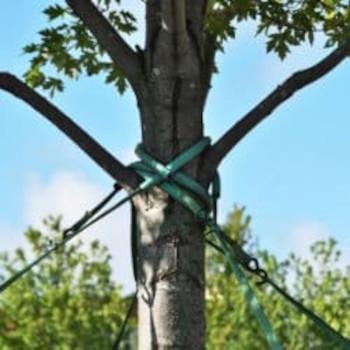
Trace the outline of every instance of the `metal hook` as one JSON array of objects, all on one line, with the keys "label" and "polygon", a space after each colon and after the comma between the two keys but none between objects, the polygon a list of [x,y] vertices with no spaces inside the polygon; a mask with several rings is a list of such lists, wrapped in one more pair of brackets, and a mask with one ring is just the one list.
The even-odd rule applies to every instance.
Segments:
[{"label": "metal hook", "polygon": [[245,267],[247,270],[253,273],[257,273],[260,269],[258,260],[257,259],[253,257],[249,257],[249,259],[246,264]]},{"label": "metal hook", "polygon": [[250,257],[250,259],[247,264],[246,263],[244,267],[250,272],[253,273],[258,276],[260,280],[256,282],[256,285],[262,285],[266,283],[268,279],[268,275],[266,271],[260,267],[259,261],[255,258],[254,257]]}]

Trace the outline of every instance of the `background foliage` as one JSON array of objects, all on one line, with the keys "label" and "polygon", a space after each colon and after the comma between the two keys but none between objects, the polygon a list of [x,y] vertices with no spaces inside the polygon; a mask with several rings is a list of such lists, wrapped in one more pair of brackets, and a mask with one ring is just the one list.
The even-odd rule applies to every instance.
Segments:
[{"label": "background foliage", "polygon": [[[0,349],[5,350],[16,349],[20,350],[51,349],[55,350],[90,349],[110,350],[130,301],[121,296],[121,290],[112,280],[109,250],[96,241],[83,250],[82,241],[76,241],[65,247],[23,278],[0,296]],[[251,218],[245,214],[244,208],[235,208],[229,216],[224,228],[231,237],[237,240],[260,259],[272,278],[346,336],[350,337],[350,267],[341,269],[336,266],[341,254],[334,240],[316,242],[310,249],[310,258],[291,255],[284,261],[280,262],[266,251],[260,249],[249,229]],[[228,265],[222,257],[208,248],[207,271],[207,349],[269,349],[254,319],[251,315]],[[336,349],[305,317],[300,315],[280,297],[266,286],[256,288],[259,297],[272,324],[286,349],[301,350],[308,349]],[[45,233],[31,228],[25,233],[33,254],[37,256],[54,239],[59,239],[61,233],[60,220],[46,220],[47,229]],[[28,262],[28,254],[20,247],[13,256],[3,252],[0,257],[0,270],[3,278]],[[135,319],[130,324],[122,349],[134,349]]]},{"label": "background foliage", "polygon": [[[250,232],[250,217],[244,213],[244,208],[236,208],[230,215],[224,227],[226,233],[244,245],[252,254],[257,257],[272,279],[312,310],[345,336],[350,337],[350,267],[340,269],[337,265],[341,254],[334,240],[315,242],[310,248],[310,256],[307,258],[291,254],[285,261],[279,262],[276,257],[264,250],[259,249]],[[210,250],[208,259],[207,274],[207,313],[208,349],[269,349],[262,335],[254,318],[250,313],[242,295],[228,265],[221,255]],[[261,287],[256,287],[259,299],[265,310],[285,349],[296,350],[316,350],[337,349],[335,345],[326,340],[316,327],[278,295],[266,285]]]},{"label": "background foliage", "polygon": [[[92,242],[87,248],[83,249],[81,241],[77,241],[64,247],[3,293],[0,297],[0,349],[5,350],[29,350],[55,349],[64,350],[111,349],[124,315],[129,304],[129,300],[123,300],[120,287],[115,285],[111,278],[112,270],[110,263],[110,255],[106,247],[101,246],[97,241]],[[37,256],[50,244],[53,239],[60,239],[62,231],[59,220],[46,220],[47,232],[43,233],[31,227],[25,234],[31,249],[32,255]],[[8,253],[3,253],[0,258],[0,270],[3,276],[8,276],[18,268],[25,266],[28,262],[28,254],[19,247],[12,258]],[[128,349],[127,343],[122,349]]]}]

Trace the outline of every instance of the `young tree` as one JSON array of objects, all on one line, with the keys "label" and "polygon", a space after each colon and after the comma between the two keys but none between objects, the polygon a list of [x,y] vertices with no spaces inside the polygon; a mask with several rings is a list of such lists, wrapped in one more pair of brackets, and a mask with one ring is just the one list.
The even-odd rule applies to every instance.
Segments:
[{"label": "young tree", "polygon": [[[331,52],[312,67],[296,73],[280,85],[204,152],[185,167],[184,171],[205,187],[209,184],[221,162],[247,134],[297,91],[327,74],[347,57],[350,51],[350,14],[347,0],[288,0],[284,1],[226,0],[148,0],[144,2],[146,17],[145,46],[132,49],[120,34],[135,31],[135,21],[132,14],[119,8],[120,0],[66,0],[66,5],[54,4],[44,11],[51,21],[55,20],[57,24],[41,31],[41,41],[27,46],[24,51],[32,54],[31,67],[26,74],[27,85],[9,73],[0,73],[0,88],[6,90],[30,105],[61,130],[111,176],[129,191],[137,186],[141,180],[135,172],[120,162],[55,106],[31,88],[41,87],[53,93],[63,89],[62,80],[47,74],[46,66],[51,66],[72,79],[83,73],[90,75],[107,73],[106,81],[115,83],[121,93],[125,89],[127,80],[133,90],[139,107],[143,146],[148,153],[163,163],[167,163],[185,149],[203,137],[203,111],[215,68],[215,55],[223,46],[224,41],[234,37],[235,29],[242,21],[251,20],[256,24],[257,33],[266,36],[267,51],[274,51],[283,59],[293,47],[308,41],[312,43],[316,33],[321,31]],[[154,188],[133,199],[138,218],[139,238],[138,252],[139,262],[138,290],[139,294],[139,349],[203,349],[205,344],[204,297],[204,250],[203,225],[196,221],[192,214],[158,188]]]}]

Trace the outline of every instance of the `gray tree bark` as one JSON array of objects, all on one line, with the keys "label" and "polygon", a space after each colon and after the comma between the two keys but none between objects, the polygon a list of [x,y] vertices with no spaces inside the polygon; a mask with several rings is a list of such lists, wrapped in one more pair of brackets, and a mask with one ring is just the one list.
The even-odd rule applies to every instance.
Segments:
[{"label": "gray tree bark", "polygon": [[[139,258],[138,281],[139,349],[204,349],[205,330],[204,311],[204,255],[203,228],[191,214],[159,189],[155,189],[135,200],[137,210],[139,234],[138,251]],[[186,4],[184,0],[148,1],[147,15],[148,27],[144,59],[145,87],[138,98],[141,116],[142,134],[144,147],[151,155],[165,164],[203,136],[202,116],[206,89],[203,85],[203,64],[199,38],[201,34],[196,33],[195,28],[199,26],[203,9],[203,2],[197,1],[198,10],[191,12],[195,19],[186,15]],[[198,158],[186,167],[185,171],[197,180],[200,162]]]}]

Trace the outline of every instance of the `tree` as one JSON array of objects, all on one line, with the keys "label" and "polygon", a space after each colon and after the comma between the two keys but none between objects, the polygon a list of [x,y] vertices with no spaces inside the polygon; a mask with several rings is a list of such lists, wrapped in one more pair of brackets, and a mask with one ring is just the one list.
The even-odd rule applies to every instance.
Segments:
[{"label": "tree", "polygon": [[[15,284],[0,297],[0,347],[5,350],[16,349],[60,349],[64,350],[75,349],[111,349],[114,342],[128,306],[128,300],[123,300],[120,287],[116,286],[111,277],[110,255],[106,247],[101,246],[98,241],[92,241],[88,248],[83,248],[82,241],[78,241],[73,244],[63,247]],[[53,240],[58,240],[62,235],[60,220],[52,219],[47,219],[45,233],[30,227],[25,233],[30,249],[18,248],[13,256],[5,252],[1,252],[0,261],[1,279],[9,276],[17,269],[27,265],[31,255],[38,256],[51,245]],[[124,343],[121,349],[130,349],[128,344]]]},{"label": "tree", "polygon": [[[316,241],[309,247],[310,257],[304,257],[292,253],[283,261],[279,262],[275,256],[260,248],[250,230],[251,217],[245,214],[244,208],[235,208],[229,216],[224,228],[226,233],[239,242],[261,260],[269,275],[288,292],[303,301],[305,305],[320,315],[330,324],[345,336],[350,336],[350,308],[348,296],[350,292],[350,267],[343,268],[337,267],[341,253],[333,239],[326,241]],[[208,349],[268,349],[266,342],[259,330],[256,321],[250,313],[237,283],[232,277],[230,268],[222,255],[210,249],[208,256],[207,269],[207,327]],[[300,350],[305,349],[337,349],[337,346],[324,336],[316,326],[300,314],[273,290],[266,284],[255,289],[267,314],[273,325],[284,348]]]},{"label": "tree", "polygon": [[[25,51],[32,54],[31,66],[25,76],[28,85],[6,72],[0,74],[0,87],[28,103],[61,130],[111,176],[127,190],[135,188],[141,180],[136,172],[122,164],[54,105],[35,91],[33,87],[46,89],[52,94],[63,89],[63,84],[59,77],[50,74],[53,70],[74,79],[82,74],[106,74],[106,81],[115,84],[122,93],[128,81],[135,94],[140,112],[143,148],[162,163],[167,163],[185,149],[203,137],[203,111],[210,88],[212,75],[216,71],[215,58],[226,40],[234,38],[235,30],[242,21],[251,20],[256,24],[257,33],[266,37],[267,50],[275,52],[283,59],[293,47],[308,41],[312,44],[315,35],[322,31],[326,46],[334,50],[310,68],[297,72],[279,86],[204,152],[184,168],[185,172],[205,187],[209,184],[221,162],[250,131],[268,117],[275,109],[299,90],[327,74],[347,57],[350,51],[348,2],[341,0],[305,1],[290,0],[286,1],[198,0],[149,0],[145,2],[146,20],[145,47],[132,49],[120,34],[129,33],[136,29],[133,14],[119,8],[120,0],[66,0],[66,6],[60,3],[49,6],[45,12],[52,24],[40,32],[40,42],[26,46]],[[173,348],[203,349],[205,341],[204,332],[204,254],[203,225],[195,220],[192,214],[170,198],[167,194],[154,188],[136,197],[133,202],[137,210],[139,229],[138,252],[138,277],[140,341],[140,349]]]}]

